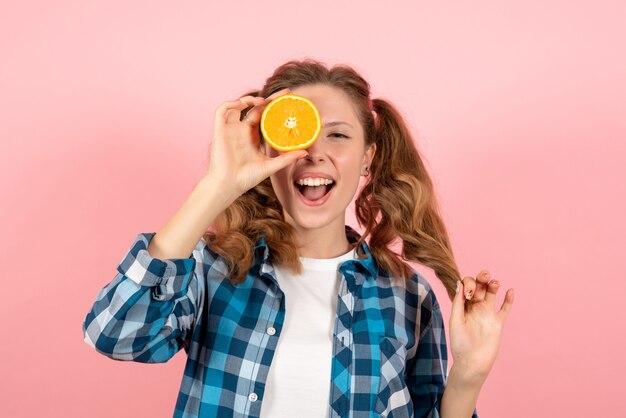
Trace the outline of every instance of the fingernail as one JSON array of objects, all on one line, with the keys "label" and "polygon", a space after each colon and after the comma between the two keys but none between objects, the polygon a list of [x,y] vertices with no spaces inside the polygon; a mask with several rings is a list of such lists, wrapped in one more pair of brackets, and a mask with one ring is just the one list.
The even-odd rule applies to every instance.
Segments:
[{"label": "fingernail", "polygon": [[472,298],[473,292],[471,289],[469,290],[467,290],[465,297],[468,301],[469,300]]},{"label": "fingernail", "polygon": [[500,284],[501,283],[497,280],[493,280],[489,283],[492,284],[495,286],[499,286]]},{"label": "fingernail", "polygon": [[456,282],[456,289],[455,293],[458,293],[460,289],[460,282],[458,279]]},{"label": "fingernail", "polygon": [[488,279],[490,278],[490,274],[487,270],[484,274],[484,278]]}]

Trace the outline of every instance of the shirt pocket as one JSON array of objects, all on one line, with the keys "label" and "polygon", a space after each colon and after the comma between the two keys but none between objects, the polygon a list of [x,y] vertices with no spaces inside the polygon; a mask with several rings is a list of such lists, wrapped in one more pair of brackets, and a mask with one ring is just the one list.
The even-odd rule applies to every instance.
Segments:
[{"label": "shirt pocket", "polygon": [[403,342],[387,335],[379,335],[380,377],[377,397],[375,407],[375,413],[384,418],[392,411],[394,411],[394,417],[401,417],[410,416],[411,399],[409,391],[404,377],[406,365],[406,349]]}]

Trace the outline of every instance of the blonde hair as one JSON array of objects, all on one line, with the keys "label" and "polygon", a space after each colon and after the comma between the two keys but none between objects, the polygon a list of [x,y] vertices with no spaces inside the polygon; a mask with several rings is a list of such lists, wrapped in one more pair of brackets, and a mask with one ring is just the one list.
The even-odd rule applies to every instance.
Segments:
[{"label": "blonde hair", "polygon": [[[369,237],[368,244],[373,257],[379,267],[392,277],[400,278],[403,284],[412,276],[412,268],[404,261],[415,261],[431,268],[444,285],[451,299],[455,293],[456,282],[460,277],[454,258],[446,229],[441,217],[432,182],[404,120],[392,104],[382,98],[372,99],[374,115],[370,108],[370,84],[352,68],[344,64],[329,68],[318,60],[306,59],[289,61],[277,68],[260,91],[247,92],[243,96],[247,95],[267,97],[279,90],[306,85],[321,84],[339,88],[351,98],[363,128],[366,146],[375,143],[377,148],[370,169],[368,180],[355,201],[355,210],[358,223],[366,229],[357,243],[357,250],[362,241]],[[228,266],[228,276],[234,284],[243,281],[254,260],[254,247],[263,236],[270,250],[270,261],[300,273],[302,268],[295,244],[294,228],[285,221],[282,207],[275,194],[269,177],[245,193],[220,214],[204,237],[211,249],[223,257]],[[399,239],[402,245],[401,254],[394,253],[389,247]],[[241,112],[243,117],[249,108]]]}]

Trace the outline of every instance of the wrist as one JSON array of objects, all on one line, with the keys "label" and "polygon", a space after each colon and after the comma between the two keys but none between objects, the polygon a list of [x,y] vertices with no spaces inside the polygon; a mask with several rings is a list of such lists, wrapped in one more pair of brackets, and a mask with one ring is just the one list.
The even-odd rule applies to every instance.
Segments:
[{"label": "wrist", "polygon": [[206,193],[213,195],[226,203],[226,206],[228,206],[243,194],[237,190],[230,184],[229,179],[217,176],[216,174],[206,173],[196,185],[196,188],[201,190]]},{"label": "wrist", "polygon": [[487,378],[488,374],[476,371],[466,367],[454,363],[451,368],[448,376],[448,380],[447,384],[456,388],[464,388],[471,387],[480,389]]},{"label": "wrist", "polygon": [[205,207],[210,210],[210,216],[212,219],[232,204],[240,195],[224,181],[212,176],[206,175],[196,185],[192,193],[192,194],[201,206]]},{"label": "wrist", "polygon": [[472,378],[468,380],[468,376],[464,376],[464,371],[453,365],[450,370],[444,391],[441,402],[440,413],[441,418],[466,417],[472,416],[475,410],[482,386],[484,380]]}]

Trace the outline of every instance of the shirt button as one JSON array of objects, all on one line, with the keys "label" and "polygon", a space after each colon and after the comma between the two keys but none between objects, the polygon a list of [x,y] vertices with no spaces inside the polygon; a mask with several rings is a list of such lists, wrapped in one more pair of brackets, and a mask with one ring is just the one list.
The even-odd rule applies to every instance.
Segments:
[{"label": "shirt button", "polygon": [[255,402],[258,398],[258,395],[255,393],[253,392],[249,394],[249,399],[251,402]]},{"label": "shirt button", "polygon": [[277,330],[273,327],[269,327],[269,329],[268,327],[266,331],[267,333],[267,334],[271,335],[275,335],[276,331]]}]

